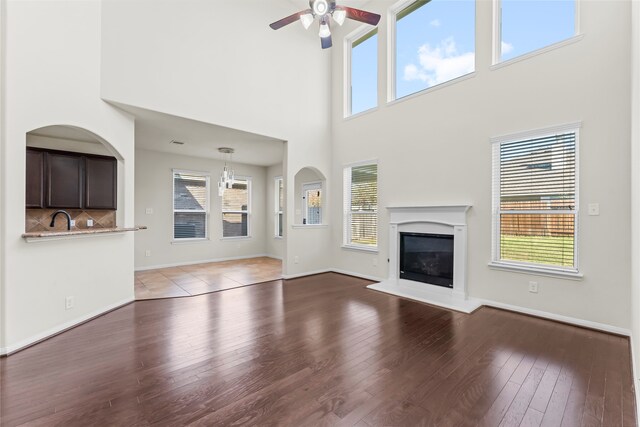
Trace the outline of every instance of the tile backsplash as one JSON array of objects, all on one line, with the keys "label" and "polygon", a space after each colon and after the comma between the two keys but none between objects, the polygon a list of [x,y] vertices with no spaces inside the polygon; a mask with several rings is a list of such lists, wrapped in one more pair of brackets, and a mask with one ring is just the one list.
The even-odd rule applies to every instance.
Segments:
[{"label": "tile backsplash", "polygon": [[[112,228],[116,227],[116,210],[93,210],[71,209],[65,209],[70,215],[72,220],[75,220],[75,225],[71,230],[83,229]],[[63,231],[67,229],[67,222],[66,218],[63,214],[59,214],[56,219],[54,228],[49,226],[52,216],[59,209],[26,209],[25,226],[25,232],[59,231]],[[94,222],[93,227],[87,227],[87,220],[92,218]]]}]

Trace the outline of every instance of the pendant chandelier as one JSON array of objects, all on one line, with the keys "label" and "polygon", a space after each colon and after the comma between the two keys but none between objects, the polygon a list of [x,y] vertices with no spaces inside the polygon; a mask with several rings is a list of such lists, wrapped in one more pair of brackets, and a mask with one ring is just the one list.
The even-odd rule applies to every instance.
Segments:
[{"label": "pendant chandelier", "polygon": [[220,197],[223,196],[225,189],[229,189],[233,186],[235,173],[231,167],[227,165],[227,161],[231,164],[232,156],[234,149],[226,147],[221,147],[217,150],[224,155],[224,167],[219,179],[218,184],[218,194]]}]

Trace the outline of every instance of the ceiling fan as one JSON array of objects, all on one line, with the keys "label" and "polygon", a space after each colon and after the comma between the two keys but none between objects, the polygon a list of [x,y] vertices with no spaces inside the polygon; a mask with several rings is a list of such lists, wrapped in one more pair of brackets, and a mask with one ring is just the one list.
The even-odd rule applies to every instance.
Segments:
[{"label": "ceiling fan", "polygon": [[298,12],[270,24],[271,29],[276,30],[294,22],[299,19],[305,29],[308,29],[315,19],[318,18],[319,24],[319,35],[321,39],[321,45],[323,49],[331,47],[332,43],[330,27],[330,23],[331,17],[338,25],[342,25],[347,18],[366,23],[374,26],[377,25],[380,19],[380,15],[362,10],[343,6],[337,6],[335,0],[309,0],[309,9]]}]

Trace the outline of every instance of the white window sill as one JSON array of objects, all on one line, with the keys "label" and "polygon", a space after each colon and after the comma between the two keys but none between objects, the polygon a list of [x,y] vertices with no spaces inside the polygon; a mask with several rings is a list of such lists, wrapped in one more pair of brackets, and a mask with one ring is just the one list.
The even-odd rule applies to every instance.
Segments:
[{"label": "white window sill", "polygon": [[583,274],[577,271],[572,271],[550,268],[533,266],[514,264],[510,263],[493,261],[488,264],[489,268],[493,269],[513,272],[518,273],[552,277],[573,280],[583,280]]},{"label": "white window sill", "polygon": [[378,248],[376,245],[375,247],[371,246],[372,247],[356,245],[343,244],[341,248],[348,250],[361,251],[365,252],[378,253]]},{"label": "white window sill", "polygon": [[172,244],[179,244],[177,245],[184,244],[205,243],[210,241],[210,239],[208,238],[193,238],[191,239],[175,239],[170,242]]},{"label": "white window sill", "polygon": [[494,70],[502,68],[510,65],[545,53],[554,50],[577,42],[583,39],[583,34],[578,34],[566,39],[544,47],[521,55],[504,61],[502,62],[498,62],[490,66],[490,70]]},{"label": "white window sill", "polygon": [[348,120],[363,116],[374,112],[378,110],[379,107],[376,104],[376,106],[363,111],[357,113],[344,116],[343,118],[345,121]]},{"label": "white window sill", "polygon": [[251,236],[234,236],[230,237],[223,237],[219,239],[221,240],[243,240],[250,239],[253,237]]},{"label": "white window sill", "polygon": [[420,96],[451,86],[475,77],[476,73],[475,70],[469,73],[455,78],[421,90],[404,96],[400,98],[397,98],[388,100],[387,105],[388,106],[394,105],[414,98]]},{"label": "white window sill", "polygon": [[283,238],[283,236],[274,236],[274,239],[278,240],[282,240]]},{"label": "white window sill", "polygon": [[327,228],[328,226],[328,224],[295,224],[291,226],[294,229],[304,229],[323,228]]}]

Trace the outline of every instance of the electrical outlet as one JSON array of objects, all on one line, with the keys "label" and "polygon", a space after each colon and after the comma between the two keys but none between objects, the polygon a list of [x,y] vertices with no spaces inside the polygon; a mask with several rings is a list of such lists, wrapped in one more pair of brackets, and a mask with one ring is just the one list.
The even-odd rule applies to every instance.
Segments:
[{"label": "electrical outlet", "polygon": [[76,221],[75,220],[71,220],[70,222],[70,226],[73,227],[76,225]]},{"label": "electrical outlet", "polygon": [[592,203],[588,204],[588,215],[591,216],[599,216],[599,203]]},{"label": "electrical outlet", "polygon": [[150,257],[151,255],[151,250],[147,249],[146,251],[145,249],[145,255],[146,257]]},{"label": "electrical outlet", "polygon": [[93,227],[94,223],[93,219],[88,219],[87,222],[87,227]]},{"label": "electrical outlet", "polygon": [[65,310],[68,310],[73,308],[74,306],[74,297],[72,296],[67,296],[65,299]]},{"label": "electrical outlet", "polygon": [[534,293],[538,293],[538,283],[534,281],[530,281],[529,284],[529,292]]},{"label": "electrical outlet", "polygon": [[294,264],[298,264],[299,262],[299,258],[298,256],[294,256]]},{"label": "electrical outlet", "polygon": [[146,214],[153,214],[153,208],[146,208],[145,211]]}]

